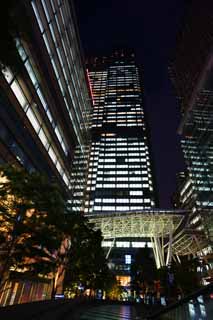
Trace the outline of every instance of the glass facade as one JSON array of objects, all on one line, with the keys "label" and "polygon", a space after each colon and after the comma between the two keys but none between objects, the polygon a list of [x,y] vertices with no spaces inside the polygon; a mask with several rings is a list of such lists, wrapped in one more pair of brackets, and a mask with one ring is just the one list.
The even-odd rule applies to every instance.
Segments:
[{"label": "glass facade", "polygon": [[87,179],[88,165],[89,150],[90,150],[89,144],[84,146],[84,152],[82,152],[82,148],[80,146],[76,147],[73,161],[72,165],[71,176],[71,189],[72,195],[70,199],[70,204],[72,208],[73,211],[82,213],[84,210],[84,203]]},{"label": "glass facade", "polygon": [[92,140],[89,163],[87,185],[85,209],[85,213],[96,213],[104,211],[124,211],[149,209],[155,207],[155,198],[152,171],[146,125],[144,115],[142,91],[140,80],[139,70],[135,62],[134,56],[121,54],[110,58],[106,61],[96,61],[89,67],[89,78],[92,91],[93,105],[93,111],[91,127],[92,129]]},{"label": "glass facade", "polygon": [[85,78],[85,73],[82,67],[81,55],[78,44],[74,21],[73,13],[70,9],[69,1],[65,0],[58,1],[54,0],[33,0],[31,3],[47,51],[49,55],[54,72],[70,119],[73,125],[76,138],[81,146],[85,143],[81,133],[82,129],[88,131],[88,119],[89,115],[88,108],[88,102],[89,98]]},{"label": "glass facade", "polygon": [[[30,25],[28,37],[14,39],[20,64],[17,68],[8,67],[3,70],[0,76],[1,92],[1,109],[0,120],[3,124],[0,136],[1,157],[3,162],[14,162],[31,170],[43,171],[49,175],[57,177],[64,188],[70,194],[73,190],[73,180],[71,171],[74,155],[78,154],[81,159],[87,156],[86,149],[89,133],[89,122],[91,107],[91,101],[88,88],[87,78],[82,58],[78,35],[72,3],[67,0],[33,0],[23,4],[30,19],[26,19]],[[75,185],[82,184],[82,176],[75,180]],[[6,136],[11,137],[10,141],[3,138]],[[83,165],[79,160],[79,165]]]},{"label": "glass facade", "polygon": [[213,228],[212,212],[213,208],[213,131],[213,94],[212,69],[211,72],[207,75],[205,84],[198,97],[197,102],[193,109],[188,114],[187,120],[183,127],[183,138],[181,142],[188,171],[188,182],[185,186],[189,189],[188,196],[187,207],[193,209],[193,213],[191,219],[191,224],[195,225],[197,230],[205,230],[212,240]]},{"label": "glass facade", "polygon": [[199,104],[192,110],[190,114],[184,130],[185,136],[182,140],[182,147],[187,166],[191,180],[193,184],[193,190],[196,195],[196,204],[198,207],[209,208],[213,208],[213,198],[212,194],[213,186],[213,147],[212,143],[213,121],[213,112],[212,105],[201,105]]},{"label": "glass facade", "polygon": [[212,241],[213,227],[213,217],[212,213],[213,205],[213,135],[213,74],[212,37],[212,17],[213,8],[212,1],[208,1],[204,7],[199,1],[192,1],[188,5],[183,22],[183,26],[177,35],[177,44],[172,63],[170,68],[171,76],[181,110],[182,116],[179,132],[182,136],[182,145],[187,171],[187,176],[180,195],[183,208],[191,209],[188,221],[191,226],[202,233],[208,234],[208,240]]}]

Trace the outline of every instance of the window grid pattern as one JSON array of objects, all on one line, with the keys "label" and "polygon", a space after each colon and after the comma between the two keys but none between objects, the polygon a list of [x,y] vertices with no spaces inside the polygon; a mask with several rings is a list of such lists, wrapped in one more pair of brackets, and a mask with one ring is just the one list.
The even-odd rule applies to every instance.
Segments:
[{"label": "window grid pattern", "polygon": [[64,164],[63,166],[63,161],[59,154],[56,146],[52,139],[44,122],[39,112],[38,111],[37,106],[32,99],[24,83],[17,74],[16,77],[8,68],[2,72],[4,77],[8,83],[19,104],[25,113],[30,123],[42,144],[46,150],[55,167],[56,167],[60,175],[67,187],[70,187],[70,178],[68,172],[67,173]]},{"label": "window grid pattern", "polygon": [[[212,125],[213,121],[212,110],[212,105],[207,103],[203,104],[199,103],[191,112],[188,117],[188,121],[185,125],[184,132],[184,137],[181,142],[182,147],[188,170],[191,183],[190,190],[190,199],[192,198],[196,199],[195,204],[197,208],[213,208],[213,200],[212,196],[213,186],[213,156],[212,135],[213,129]],[[212,92],[202,92],[204,101],[210,101],[213,97]]]},{"label": "window grid pattern", "polygon": [[118,61],[108,66],[103,65],[102,71],[101,69],[89,71],[94,103],[92,122],[93,141],[91,147],[87,185],[87,199],[85,209],[86,213],[106,211],[119,211],[140,210],[153,208],[155,205],[152,174],[143,107],[142,94],[138,69],[133,61],[126,63],[122,61]]},{"label": "window grid pattern", "polygon": [[64,102],[75,132],[76,138],[79,144],[83,148],[84,141],[83,132],[89,130],[89,117],[90,105],[88,91],[85,79],[85,74],[81,65],[80,54],[77,44],[77,41],[72,17],[67,0],[60,1],[60,3],[55,0],[40,0],[32,1],[32,7],[46,47],[47,51],[49,55],[54,72],[57,79]]},{"label": "window grid pattern", "polygon": [[58,140],[66,156],[67,156],[68,152],[67,143],[62,131],[62,130],[59,124],[55,121],[44,95],[42,88],[39,82],[38,77],[33,66],[33,62],[31,58],[26,54],[26,51],[19,40],[16,41],[18,51],[21,58],[24,64],[26,70],[28,74],[35,89],[40,100],[42,106],[52,126]]}]

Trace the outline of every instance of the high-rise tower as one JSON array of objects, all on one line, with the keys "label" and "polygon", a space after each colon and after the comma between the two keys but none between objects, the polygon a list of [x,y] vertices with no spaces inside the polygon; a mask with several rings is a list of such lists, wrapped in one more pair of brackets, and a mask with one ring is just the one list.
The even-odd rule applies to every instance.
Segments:
[{"label": "high-rise tower", "polygon": [[[194,213],[199,209],[213,210],[213,199],[212,195],[213,183],[213,172],[212,167],[213,149],[212,145],[213,105],[213,65],[212,42],[212,22],[213,4],[211,0],[206,1],[205,6],[201,5],[200,1],[196,0],[190,4],[186,13],[183,26],[177,37],[177,46],[171,66],[171,76],[180,104],[182,115],[182,119],[179,131],[182,135],[182,147],[188,172],[188,182],[187,186],[191,185],[190,192],[190,201],[187,201],[187,207],[194,209]],[[195,221],[201,220],[201,215],[195,216]]]},{"label": "high-rise tower", "polygon": [[153,182],[153,177],[148,138],[143,105],[143,92],[140,80],[139,70],[135,62],[134,54],[117,52],[110,57],[96,58],[88,65],[89,71],[88,70],[93,100],[93,111],[91,127],[92,135],[92,142],[91,146],[87,187],[87,196],[85,208],[85,213],[94,213],[111,211],[119,211],[117,212],[150,209],[156,206],[156,200]]},{"label": "high-rise tower", "polygon": [[[91,107],[86,71],[84,66],[72,0],[21,0],[19,1],[7,1],[11,5],[9,17],[4,26],[0,18],[1,27],[10,26],[12,30],[7,36],[7,30],[0,29],[3,35],[1,46],[5,49],[0,51],[0,66],[5,66],[0,72],[0,163],[9,163],[24,168],[30,172],[35,170],[44,173],[59,185],[68,199],[73,201],[73,209],[80,210],[83,199],[82,195],[85,184],[85,177],[83,165],[85,165],[86,147],[89,135],[89,118]],[[29,302],[34,300],[47,299],[51,296],[52,282],[50,275],[44,278],[40,277],[29,280],[21,270],[20,281],[12,276],[5,284],[6,290],[0,290],[0,305],[17,303]],[[60,292],[64,274],[63,263],[59,268],[57,280],[57,292]],[[9,46],[8,55],[4,54]],[[17,224],[13,224],[14,232]],[[3,257],[1,264],[5,262]]]},{"label": "high-rise tower", "polygon": [[[184,208],[190,209],[188,220],[189,226],[194,229],[200,234],[205,233],[208,241],[204,251],[206,253],[212,253],[213,227],[213,144],[213,57],[212,49],[213,25],[212,17],[213,11],[213,1],[207,0],[204,7],[199,0],[194,0],[189,5],[186,13],[183,26],[177,36],[177,44],[173,60],[171,64],[171,75],[178,99],[181,110],[182,116],[179,132],[182,136],[181,142],[187,169],[187,174],[179,196],[180,199],[179,204]],[[208,264],[213,268],[212,257]]]},{"label": "high-rise tower", "polygon": [[[82,175],[71,177],[72,161],[77,148],[80,157],[84,159],[85,147],[89,133],[88,119],[91,107],[89,94],[78,33],[72,1],[64,0],[34,0],[32,1],[21,1],[17,4],[13,1],[12,14],[10,24],[17,29],[17,34],[12,34],[11,44],[13,60],[7,59],[7,65],[0,74],[0,162],[13,163],[30,171],[35,170],[46,173],[50,177],[54,176],[56,180],[70,197],[77,192],[73,186],[85,183]],[[5,59],[1,54],[0,59]],[[11,49],[8,54],[11,55]]]}]

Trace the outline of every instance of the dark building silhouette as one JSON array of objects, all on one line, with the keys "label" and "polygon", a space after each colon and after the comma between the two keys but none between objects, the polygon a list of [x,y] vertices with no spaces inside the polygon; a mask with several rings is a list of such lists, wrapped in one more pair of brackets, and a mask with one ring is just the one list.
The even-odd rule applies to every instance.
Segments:
[{"label": "dark building silhouette", "polygon": [[[182,136],[181,144],[184,155],[187,171],[186,179],[179,194],[180,197],[178,202],[180,206],[191,210],[189,217],[189,225],[194,228],[199,232],[203,232],[207,235],[209,244],[204,250],[205,254],[212,251],[211,247],[213,232],[213,164],[213,53],[212,48],[213,40],[213,2],[208,0],[203,5],[200,1],[196,0],[189,3],[182,28],[177,37],[177,45],[173,60],[170,67],[170,72],[171,76],[179,103],[182,116],[179,132]],[[212,260],[210,262],[211,268],[213,265]]]}]

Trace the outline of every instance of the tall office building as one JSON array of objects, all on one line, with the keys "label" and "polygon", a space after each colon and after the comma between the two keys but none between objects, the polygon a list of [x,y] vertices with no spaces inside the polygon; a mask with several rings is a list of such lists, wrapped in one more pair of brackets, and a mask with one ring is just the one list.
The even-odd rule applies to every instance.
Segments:
[{"label": "tall office building", "polygon": [[[0,106],[0,156],[1,162],[7,162],[22,166],[29,170],[37,170],[45,173],[50,177],[55,177],[56,181],[60,183],[66,193],[70,197],[77,192],[74,187],[85,182],[83,174],[71,178],[73,156],[78,148],[79,157],[84,158],[89,132],[89,117],[91,105],[86,74],[83,64],[82,56],[72,1],[64,0],[35,0],[31,1],[20,1],[11,8],[13,21],[9,22],[17,27],[17,34],[13,34],[13,51],[14,61],[1,71],[0,80],[1,101]],[[22,24],[24,20],[24,31]]]},{"label": "tall office building", "polygon": [[176,186],[175,191],[172,196],[172,201],[174,208],[184,208],[186,201],[188,198],[188,192],[190,192],[188,189],[188,183],[187,185],[188,179],[188,177],[186,172],[182,171],[176,174]]},{"label": "tall office building", "polygon": [[189,171],[189,176],[192,180],[194,205],[198,207],[207,208],[213,208],[212,190],[213,186],[213,164],[212,160],[213,156],[212,138],[213,124],[213,66],[212,43],[211,38],[213,34],[212,29],[212,21],[211,16],[213,12],[213,6],[212,1],[207,1],[204,7],[200,2],[196,0],[189,5],[184,21],[184,25],[182,29],[178,34],[176,52],[171,67],[171,76],[180,104],[182,115],[182,119],[179,131],[183,137],[181,142],[188,171]]},{"label": "tall office building", "polygon": [[96,58],[89,62],[88,67],[88,72],[92,94],[93,104],[93,111],[91,127],[92,142],[91,146],[89,164],[85,209],[85,213],[95,213],[111,211],[119,212],[149,209],[156,207],[155,189],[153,182],[153,176],[146,122],[144,114],[143,101],[143,89],[138,68],[135,61],[134,54],[130,53],[115,52],[111,57]]},{"label": "tall office building", "polygon": [[[91,104],[86,73],[84,67],[75,19],[74,11],[71,0],[43,0],[23,1],[11,1],[14,5],[11,9],[11,15],[8,24],[12,23],[12,32],[8,37],[11,42],[9,46],[13,51],[8,51],[7,66],[0,73],[0,162],[14,164],[25,168],[30,171],[36,170],[47,174],[49,178],[53,178],[61,187],[68,199],[72,200],[72,196],[79,195],[79,200],[71,203],[79,209],[82,205],[83,186],[85,186],[85,175],[82,164],[85,164],[86,150],[89,134],[89,119]],[[51,295],[52,284],[51,280],[39,278],[35,281],[22,278],[18,280],[12,280],[5,284],[7,289],[2,291],[0,298],[0,305],[26,302],[37,300],[48,299]],[[14,59],[9,59],[10,53]],[[1,50],[0,57],[4,50]]]},{"label": "tall office building", "polygon": [[[200,231],[204,231],[208,237],[209,244],[211,244],[213,239],[213,161],[213,57],[212,48],[213,26],[212,18],[213,10],[213,1],[207,0],[204,7],[199,0],[192,1],[188,6],[183,25],[177,37],[177,44],[173,60],[171,64],[171,78],[173,82],[179,102],[182,115],[182,118],[178,133],[182,134],[182,139],[181,143],[187,169],[187,177],[181,191],[181,198],[182,206],[192,211],[189,217],[189,225]],[[210,246],[206,248],[205,253],[212,251]]]},{"label": "tall office building", "polygon": [[[206,83],[202,89],[203,101],[201,101],[201,95],[200,93],[199,101],[194,107],[188,115],[188,118],[185,123],[183,129],[183,136],[181,143],[184,156],[192,186],[192,197],[194,200],[194,204],[198,207],[209,209],[213,209],[213,197],[212,193],[213,189],[213,147],[212,143],[213,123],[213,107],[212,103],[213,93],[213,87],[208,89],[207,84],[210,78],[208,78]],[[210,77],[212,78],[213,72]]]}]

